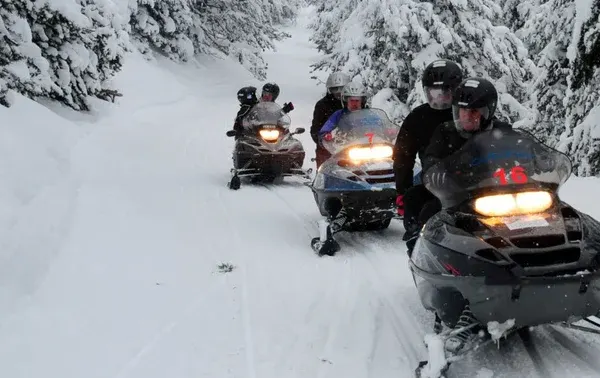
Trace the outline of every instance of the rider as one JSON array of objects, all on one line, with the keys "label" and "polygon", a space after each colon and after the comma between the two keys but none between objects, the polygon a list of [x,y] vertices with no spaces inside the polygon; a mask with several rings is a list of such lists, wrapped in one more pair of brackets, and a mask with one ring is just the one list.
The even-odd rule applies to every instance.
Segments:
[{"label": "rider", "polygon": [[310,132],[312,138],[316,145],[315,155],[316,159],[316,164],[317,170],[329,155],[328,151],[319,143],[319,132],[324,124],[335,111],[341,110],[343,106],[341,100],[341,96],[344,86],[350,82],[350,76],[342,72],[335,72],[330,74],[326,82],[327,94],[315,104]]},{"label": "rider", "polygon": [[[367,93],[365,88],[360,83],[351,82],[344,86],[342,93],[341,101],[343,108],[334,112],[325,123],[319,132],[319,138],[326,138],[337,126],[340,119],[344,114],[366,108],[367,98]],[[327,151],[326,160],[330,155]]]},{"label": "rider", "polygon": [[[468,78],[462,82],[454,92],[452,107],[453,121],[447,122],[437,128],[426,151],[422,162],[423,172],[425,172],[437,163],[460,149],[473,134],[493,128],[504,129],[512,129],[512,125],[498,120],[494,115],[497,106],[498,96],[497,90],[491,82],[482,78]],[[441,204],[438,198],[434,197],[425,204],[419,214],[418,223],[419,229],[430,218],[441,210]],[[409,257],[413,249],[409,248]]]},{"label": "rider", "polygon": [[250,109],[259,102],[256,96],[256,92],[257,88],[252,86],[248,86],[240,89],[237,93],[237,97],[240,104],[240,108],[236,116],[234,123],[233,128],[236,132],[236,139],[240,136],[243,130],[242,122],[243,118],[247,115]]},{"label": "rider", "polygon": [[[274,102],[278,97],[280,93],[280,87],[275,83],[267,83],[263,85],[262,90],[260,101],[263,102]],[[288,103],[284,103],[283,109],[284,113],[288,113],[294,109],[294,105],[290,102]]]},{"label": "rider", "polygon": [[453,61],[441,59],[433,61],[423,71],[422,85],[428,102],[413,109],[405,119],[398,134],[394,148],[394,170],[396,183],[397,197],[396,203],[399,215],[404,217],[404,226],[405,230],[404,239],[407,243],[408,250],[412,250],[419,230],[417,220],[420,211],[424,204],[435,197],[422,184],[413,186],[414,166],[417,153],[422,162],[427,147],[436,128],[440,124],[452,120],[452,91],[461,83],[463,76],[461,67]]}]

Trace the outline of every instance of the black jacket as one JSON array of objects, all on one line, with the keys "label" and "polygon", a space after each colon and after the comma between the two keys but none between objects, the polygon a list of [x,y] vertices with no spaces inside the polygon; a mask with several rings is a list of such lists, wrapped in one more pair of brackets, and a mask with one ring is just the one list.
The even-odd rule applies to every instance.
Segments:
[{"label": "black jacket", "polygon": [[312,138],[315,143],[318,143],[318,135],[320,130],[325,123],[334,112],[338,110],[342,109],[341,100],[337,99],[332,95],[328,93],[328,94],[318,101],[315,105],[310,133]]},{"label": "black jacket", "polygon": [[[457,151],[466,143],[468,139],[464,138],[458,131],[453,121],[442,124],[439,128],[437,128],[425,153],[425,157],[422,161],[423,172],[425,172],[430,168],[441,160],[447,157]],[[498,120],[494,119],[492,123],[492,128],[505,129],[512,129],[512,125]]]},{"label": "black jacket", "polygon": [[432,109],[427,103],[413,109],[405,119],[402,125],[396,140],[394,150],[394,169],[396,184],[396,189],[399,194],[404,194],[406,190],[412,186],[414,173],[413,170],[417,154],[422,162],[426,150],[437,126],[445,122],[452,121],[452,113],[451,109],[441,110]]},{"label": "black jacket", "polygon": [[240,108],[236,116],[234,123],[233,128],[237,133],[239,135],[241,135],[243,130],[242,122],[244,117],[250,110],[255,105],[249,105],[243,104],[245,105],[240,105]]}]

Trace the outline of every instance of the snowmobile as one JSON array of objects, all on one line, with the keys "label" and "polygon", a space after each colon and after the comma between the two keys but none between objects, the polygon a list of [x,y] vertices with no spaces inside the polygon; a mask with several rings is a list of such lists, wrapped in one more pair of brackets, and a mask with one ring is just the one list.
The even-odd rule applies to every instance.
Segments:
[{"label": "snowmobile", "polygon": [[464,357],[468,352],[504,337],[515,334],[525,338],[531,327],[554,324],[596,333],[600,330],[575,324],[584,320],[598,328],[600,324],[595,318],[600,312],[600,223],[559,199],[558,190],[571,174],[572,164],[567,156],[544,145],[529,133],[521,130],[488,130],[475,135],[458,151],[427,170],[423,176],[423,183],[442,202],[442,209],[423,226],[409,262],[410,269],[423,306],[435,313],[434,332],[425,338],[430,360],[421,362],[416,370],[416,376],[440,377],[449,367],[450,363]]},{"label": "snowmobile", "polygon": [[371,231],[387,229],[392,219],[397,217],[395,180],[392,155],[396,137],[400,128],[390,121],[386,113],[380,109],[371,108],[354,111],[343,115],[333,132],[325,135],[322,144],[332,155],[319,168],[313,181],[306,185],[311,189],[320,212],[326,219],[319,224],[320,236],[312,239],[311,246],[318,255],[333,255],[341,248],[332,236],[339,231]]},{"label": "snowmobile", "polygon": [[[304,133],[305,128],[297,128],[294,132],[290,132],[289,127],[291,122],[290,118],[278,104],[273,102],[262,102],[255,105],[244,118],[242,135],[236,139],[233,155],[233,167],[231,171],[232,176],[228,186],[232,190],[240,189],[242,177],[251,177],[254,182],[270,183],[282,180],[286,176],[297,176],[308,180],[313,169],[302,170],[305,156],[305,152],[300,141],[292,136]],[[230,137],[236,136],[236,130],[230,130],[225,134]]]}]

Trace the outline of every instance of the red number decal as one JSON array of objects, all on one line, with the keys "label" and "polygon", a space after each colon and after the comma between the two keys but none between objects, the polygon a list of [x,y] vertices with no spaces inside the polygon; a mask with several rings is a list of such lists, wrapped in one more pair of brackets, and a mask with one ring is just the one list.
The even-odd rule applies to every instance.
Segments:
[{"label": "red number decal", "polygon": [[369,139],[369,143],[372,144],[374,135],[374,133],[370,132],[369,133],[365,133],[365,137],[366,135]]},{"label": "red number decal", "polygon": [[503,185],[507,185],[508,183],[508,182],[506,178],[505,171],[503,168],[499,168],[494,174],[493,177],[497,177],[500,181],[500,184]]},{"label": "red number decal", "polygon": [[[528,182],[528,178],[523,167],[518,166],[514,167],[510,170],[510,177],[513,182],[519,184],[523,184]],[[505,168],[499,168],[493,175],[493,177],[497,177],[500,181],[500,185],[508,185],[508,180],[506,176]]]},{"label": "red number decal", "polygon": [[522,184],[527,183],[528,179],[528,178],[523,167],[519,166],[511,168],[511,178],[514,182],[518,184]]}]

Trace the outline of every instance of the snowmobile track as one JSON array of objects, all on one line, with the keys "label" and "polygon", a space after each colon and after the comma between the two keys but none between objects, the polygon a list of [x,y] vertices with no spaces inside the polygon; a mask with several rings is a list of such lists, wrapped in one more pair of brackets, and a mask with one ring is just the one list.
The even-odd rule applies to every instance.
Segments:
[{"label": "snowmobile track", "polygon": [[547,369],[543,359],[535,345],[530,331],[529,329],[522,329],[517,332],[532,362],[535,369],[538,373],[540,377],[552,377],[551,371]]},{"label": "snowmobile track", "polygon": [[[397,308],[399,306],[393,304],[387,297],[381,297],[381,303],[392,311],[386,312],[392,319],[392,324],[395,330],[395,335],[400,345],[402,345],[404,350],[397,355],[409,356],[408,362],[416,366],[419,360],[419,356],[421,352],[418,347],[412,342],[416,340],[422,341],[423,335],[416,332],[414,324],[399,312]],[[369,253],[362,252],[356,254],[361,256],[367,262],[370,267],[370,274],[375,284],[383,291],[385,287],[389,288],[394,287],[394,284],[389,282],[377,267]],[[363,247],[363,251],[370,251],[377,252],[377,250],[383,250],[377,244],[373,237],[366,240],[372,245],[365,244],[365,240],[360,240],[360,236],[353,235],[353,242]],[[399,302],[402,299],[398,298]]]},{"label": "snowmobile track", "polygon": [[[579,343],[568,336],[567,336],[566,332],[558,329],[551,325],[548,330],[554,340],[559,344],[567,351],[579,359],[583,363],[590,367],[595,371],[600,372],[600,362],[598,361],[597,348],[595,353],[591,352]],[[573,329],[573,337],[575,332],[578,332]]]},{"label": "snowmobile track", "polygon": [[[242,253],[237,252],[237,256],[240,261],[239,267],[241,272],[242,280],[241,284],[242,288],[242,319],[243,323],[247,369],[248,377],[251,378],[256,378],[256,373],[254,349],[254,345],[251,324],[251,317],[248,294],[247,263]],[[242,251],[244,244],[242,241],[238,230],[228,217],[227,219],[233,234],[233,239],[236,246],[236,251]],[[227,202],[223,200],[222,195],[224,188],[218,191],[219,202],[225,213],[226,214],[232,214],[232,209],[228,207]]]},{"label": "snowmobile track", "polygon": [[261,184],[260,186],[265,188],[276,195],[286,206],[286,207],[290,209],[296,219],[302,222],[303,226],[306,231],[307,235],[312,238],[315,231],[318,235],[318,227],[314,226],[312,230],[306,225],[311,221],[300,216],[297,212],[286,199],[273,188],[265,184]]}]

